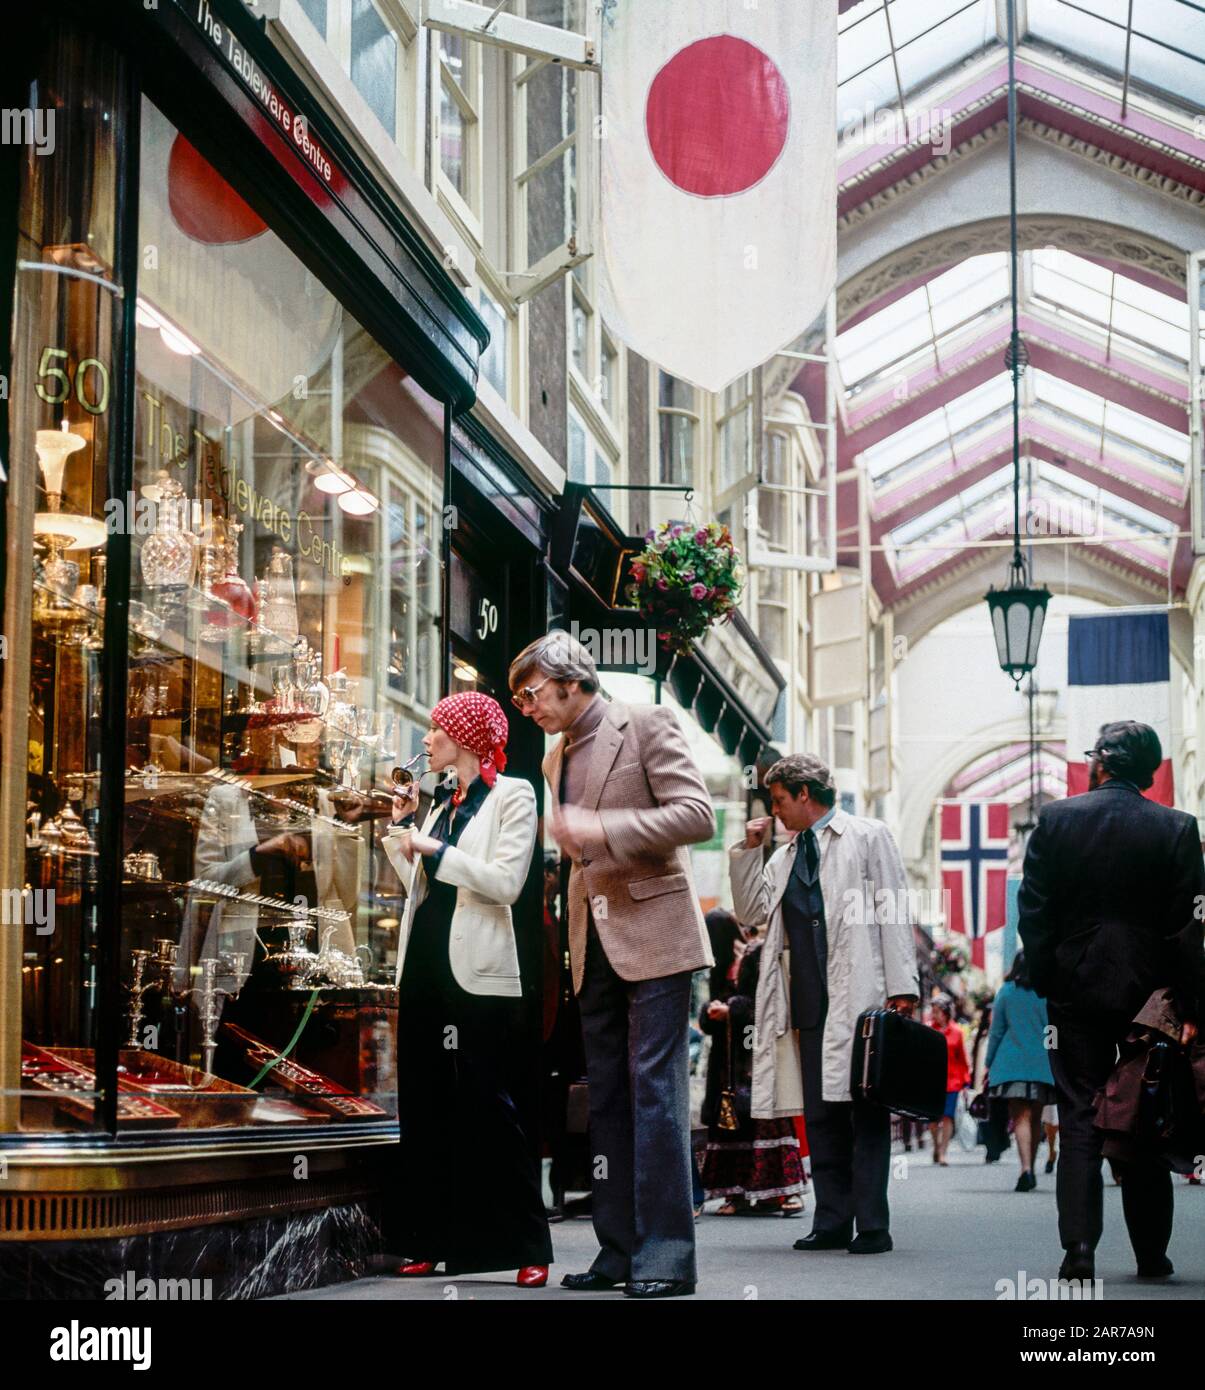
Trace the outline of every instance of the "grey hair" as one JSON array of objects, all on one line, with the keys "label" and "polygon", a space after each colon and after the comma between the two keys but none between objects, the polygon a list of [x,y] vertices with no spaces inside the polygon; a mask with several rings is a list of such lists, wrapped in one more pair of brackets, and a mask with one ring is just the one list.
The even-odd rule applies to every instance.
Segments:
[{"label": "grey hair", "polygon": [[583,692],[590,694],[598,692],[600,685],[596,664],[586,647],[569,633],[561,629],[555,629],[527,645],[514,659],[509,667],[508,682],[513,692],[530,672],[537,670],[547,677],[562,682],[578,681]]}]

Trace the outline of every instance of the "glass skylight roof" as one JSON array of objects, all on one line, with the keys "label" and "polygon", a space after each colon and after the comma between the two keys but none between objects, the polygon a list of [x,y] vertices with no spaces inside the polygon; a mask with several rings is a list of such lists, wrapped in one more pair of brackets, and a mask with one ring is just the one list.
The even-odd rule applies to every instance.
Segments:
[{"label": "glass skylight roof", "polygon": [[893,434],[862,452],[861,457],[871,477],[879,487],[895,485],[920,468],[951,460],[962,437],[1002,420],[1011,409],[1012,392],[1010,379],[1002,372],[998,376],[963,394],[947,405],[905,425]]},{"label": "glass skylight roof", "polygon": [[1130,0],[1028,0],[1029,34],[1121,76],[1127,69],[1127,28],[1132,8],[1132,29],[1129,35],[1128,69],[1131,80],[1188,102],[1195,110],[1205,104],[1205,5],[1198,0],[1140,0],[1131,7]]},{"label": "glass skylight roof", "polygon": [[868,107],[874,110],[897,103],[903,105],[906,96],[946,69],[997,40],[994,5],[990,0],[862,0],[839,17],[838,72],[838,110],[842,127],[847,125]]},{"label": "glass skylight roof", "polygon": [[1073,254],[1052,248],[1033,252],[1031,282],[1034,301],[1046,311],[1106,333],[1111,343],[1114,338],[1183,366],[1188,361],[1189,305],[1132,279]]},{"label": "glass skylight roof", "polygon": [[1113,448],[1137,454],[1146,460],[1166,468],[1183,468],[1190,459],[1190,442],[1187,433],[1181,433],[1128,408],[1047,373],[1034,370],[1032,374],[1034,395],[1037,402],[1060,415],[1091,427],[1099,433],[1101,454],[1107,455]]},{"label": "glass skylight roof", "polygon": [[[1109,538],[1117,550],[1158,573],[1166,573],[1170,552],[1168,542],[1177,529],[1176,523],[1041,460],[1022,460],[1022,514],[1039,534]],[[883,536],[889,561],[899,583],[912,582],[951,557],[964,543],[1011,535],[1012,528],[1012,467],[1010,463]]]},{"label": "glass skylight roof", "polygon": [[[918,94],[944,73],[983,50],[1004,45],[1004,21],[992,0],[862,0],[839,16],[838,77],[838,116],[840,129],[851,129],[871,110],[916,106]],[[1035,40],[1094,65],[1122,80],[1166,95],[1195,111],[1205,104],[1205,4],[1198,0],[1073,0],[1028,0],[1027,6],[1018,5],[1019,23],[1028,15],[1028,28],[1018,34],[1019,44]]]},{"label": "glass skylight roof", "polygon": [[837,352],[843,380],[851,390],[860,389],[884,373],[913,371],[937,364],[943,339],[963,329],[1009,296],[1007,257],[1001,252],[968,258],[837,337]]}]

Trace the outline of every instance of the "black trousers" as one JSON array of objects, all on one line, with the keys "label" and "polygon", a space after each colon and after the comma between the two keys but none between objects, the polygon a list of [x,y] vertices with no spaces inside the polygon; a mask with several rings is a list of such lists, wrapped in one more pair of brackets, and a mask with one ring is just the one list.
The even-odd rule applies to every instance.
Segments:
[{"label": "black trousers", "polygon": [[690,1143],[688,1033],[691,972],[629,983],[614,972],[591,922],[579,1001],[588,1077],[593,1226],[601,1247],[591,1269],[613,1280],[696,1280]]},{"label": "black trousers", "polygon": [[387,1204],[387,1245],[397,1253],[418,1260],[444,1261],[448,1275],[512,1269],[552,1263],[552,1250],[534,1148],[522,1125],[511,1091],[512,1035],[518,1000],[464,994],[438,1002],[404,991],[399,1019],[399,1145],[396,1188]]},{"label": "black trousers", "polygon": [[889,1229],[888,1181],[890,1174],[891,1125],[890,1112],[857,1099],[839,1103],[824,1101],[822,1090],[822,1027],[798,1031],[804,1096],[804,1114],[816,1200],[813,1232],[852,1235],[855,1223],[859,1233]]},{"label": "black trousers", "polygon": [[[1103,1229],[1102,1137],[1093,1124],[1093,1098],[1115,1067],[1118,1045],[1132,1025],[1128,1016],[1082,1015],[1050,1003],[1047,1016],[1057,1031],[1049,1057],[1057,1090],[1061,1140],[1056,1185],[1060,1239],[1064,1249],[1079,1241],[1096,1247]],[[1154,1159],[1114,1164],[1121,1182],[1123,1211],[1131,1244],[1139,1259],[1155,1258],[1165,1253],[1172,1232],[1174,1199],[1171,1173],[1166,1164]]]}]

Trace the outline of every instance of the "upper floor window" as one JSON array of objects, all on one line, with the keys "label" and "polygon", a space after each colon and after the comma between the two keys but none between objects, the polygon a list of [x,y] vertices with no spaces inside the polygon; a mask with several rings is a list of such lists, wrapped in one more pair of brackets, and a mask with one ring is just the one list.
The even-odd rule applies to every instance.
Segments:
[{"label": "upper floor window", "polygon": [[752,457],[752,413],[753,401],[752,374],[747,373],[726,387],[717,401],[718,465],[717,491],[722,494],[731,488],[750,472]]},{"label": "upper floor window", "polygon": [[408,102],[404,98],[407,48],[412,33],[399,30],[397,0],[299,0],[303,12],[337,58],[361,97],[393,141],[402,146]]},{"label": "upper floor window", "polygon": [[607,485],[613,480],[614,465],[601,445],[588,430],[579,416],[571,408],[568,423],[568,461],[567,474],[570,481],[587,483],[592,486],[604,506],[611,510],[611,494]]},{"label": "upper floor window", "polygon": [[699,421],[696,389],[690,384],[658,370],[658,431],[659,475],[661,484],[688,485],[693,484]]},{"label": "upper floor window", "polygon": [[450,189],[459,201],[458,212],[467,213],[469,221],[478,224],[480,209],[480,174],[481,48],[459,35],[439,31],[435,36],[437,40],[438,88],[438,113],[437,118],[438,164],[444,190]]},{"label": "upper floor window", "polygon": [[570,308],[570,350],[572,363],[580,379],[578,386],[585,389],[612,422],[618,425],[620,412],[619,383],[620,348],[605,326],[596,307],[594,262],[592,258],[574,267]]}]

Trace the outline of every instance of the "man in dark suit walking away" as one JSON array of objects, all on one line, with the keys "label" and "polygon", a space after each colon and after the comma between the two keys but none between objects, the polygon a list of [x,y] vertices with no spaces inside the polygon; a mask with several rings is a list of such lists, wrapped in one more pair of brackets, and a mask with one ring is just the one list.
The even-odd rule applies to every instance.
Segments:
[{"label": "man in dark suit walking away", "polygon": [[[1062,1142],[1057,1178],[1059,1233],[1065,1252],[1060,1278],[1094,1279],[1094,1254],[1103,1226],[1102,1137],[1093,1125],[1093,1096],[1107,1081],[1133,1019],[1154,989],[1171,986],[1185,1023],[1182,1044],[1192,1041],[1202,1004],[1205,963],[1199,914],[1205,898],[1205,873],[1196,818],[1143,797],[1163,759],[1158,735],[1149,726],[1126,720],[1103,725],[1090,758],[1089,792],[1044,807],[1027,849],[1019,901],[1019,929],[1036,993],[1046,996],[1052,1030],[1050,1060],[1057,1089]],[[1172,1229],[1173,1194],[1170,1170],[1156,1160],[1119,1165],[1124,1215],[1141,1278],[1166,1278],[1174,1271],[1166,1252]]]}]

